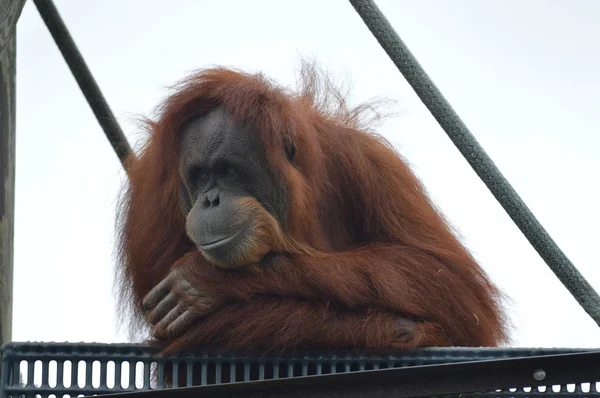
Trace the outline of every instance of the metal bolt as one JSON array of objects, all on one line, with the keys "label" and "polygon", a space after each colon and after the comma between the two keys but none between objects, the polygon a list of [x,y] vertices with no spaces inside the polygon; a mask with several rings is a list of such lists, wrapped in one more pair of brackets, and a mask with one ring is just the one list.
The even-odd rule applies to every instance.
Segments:
[{"label": "metal bolt", "polygon": [[538,369],[533,372],[533,378],[537,381],[541,381],[545,379],[546,377],[546,372],[542,369]]}]

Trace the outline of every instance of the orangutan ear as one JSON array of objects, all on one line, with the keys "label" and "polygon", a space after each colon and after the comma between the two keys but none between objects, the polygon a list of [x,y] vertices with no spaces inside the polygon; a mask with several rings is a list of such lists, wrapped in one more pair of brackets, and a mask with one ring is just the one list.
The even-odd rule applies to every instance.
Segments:
[{"label": "orangutan ear", "polygon": [[295,157],[296,150],[296,146],[292,139],[293,138],[288,135],[287,134],[284,138],[284,148],[286,155],[287,159],[291,162],[293,162]]}]

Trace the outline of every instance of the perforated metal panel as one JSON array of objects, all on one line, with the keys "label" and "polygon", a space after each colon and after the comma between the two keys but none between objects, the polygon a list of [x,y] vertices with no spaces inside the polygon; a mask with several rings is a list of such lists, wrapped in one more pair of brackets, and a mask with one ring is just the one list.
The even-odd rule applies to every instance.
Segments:
[{"label": "perforated metal panel", "polygon": [[[384,356],[352,355],[341,353],[308,353],[285,357],[264,356],[260,357],[202,354],[164,358],[159,356],[155,349],[144,345],[124,344],[87,344],[37,343],[9,343],[3,347],[2,360],[2,381],[0,398],[43,397],[59,398],[165,388],[165,375],[172,371],[174,387],[217,384],[293,377],[434,364],[581,352],[587,350],[567,349],[480,349],[450,348],[418,349],[405,354]],[[486,396],[570,396],[574,397],[600,396],[600,374],[598,379],[585,384],[554,386],[498,392]]]}]

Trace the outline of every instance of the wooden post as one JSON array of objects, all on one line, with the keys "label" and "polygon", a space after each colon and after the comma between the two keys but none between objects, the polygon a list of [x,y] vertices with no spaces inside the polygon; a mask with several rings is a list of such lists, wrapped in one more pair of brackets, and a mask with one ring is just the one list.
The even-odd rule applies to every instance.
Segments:
[{"label": "wooden post", "polygon": [[15,107],[16,75],[16,24],[24,4],[25,0],[0,0],[0,344],[10,341],[12,337],[12,299],[14,216],[15,186],[15,122],[16,114]]}]

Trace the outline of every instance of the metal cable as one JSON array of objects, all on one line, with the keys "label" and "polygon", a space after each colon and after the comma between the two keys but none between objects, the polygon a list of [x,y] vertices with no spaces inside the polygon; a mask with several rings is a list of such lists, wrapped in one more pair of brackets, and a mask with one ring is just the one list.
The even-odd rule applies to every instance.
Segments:
[{"label": "metal cable", "polygon": [[105,134],[124,167],[126,158],[133,152],[124,134],[97,84],[78,49],[52,0],[34,0],[36,7],[64,58],[73,75]]},{"label": "metal cable", "polygon": [[426,106],[477,174],[482,180],[541,257],[587,313],[600,325],[600,296],[580,273],[554,241],[502,174],[415,58],[378,7],[372,0],[350,0],[350,2],[374,36]]}]

